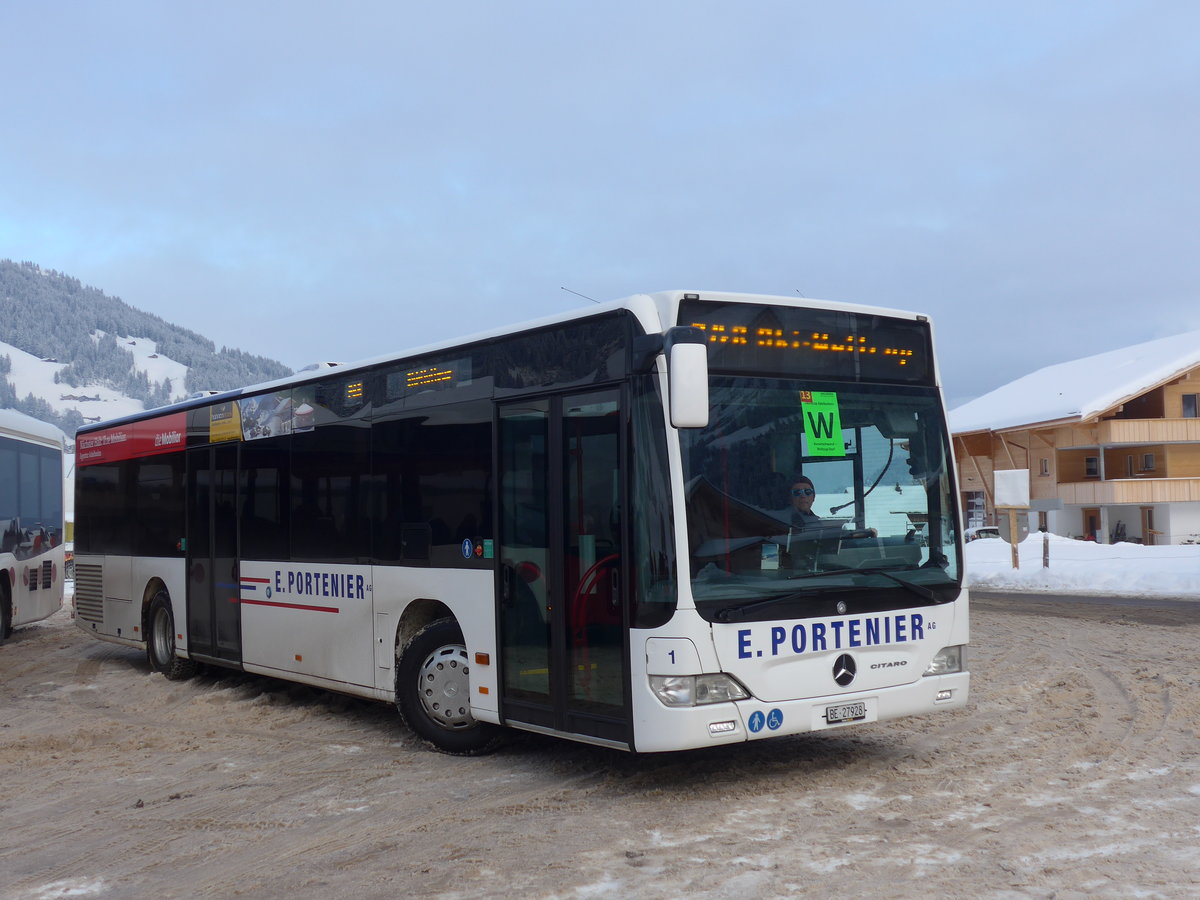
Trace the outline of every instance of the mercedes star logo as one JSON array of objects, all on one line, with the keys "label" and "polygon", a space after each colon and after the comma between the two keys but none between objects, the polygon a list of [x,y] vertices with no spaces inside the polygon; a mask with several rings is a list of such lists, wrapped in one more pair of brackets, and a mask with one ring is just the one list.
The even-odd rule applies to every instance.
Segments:
[{"label": "mercedes star logo", "polygon": [[833,668],[833,676],[836,682],[839,686],[846,687],[854,680],[857,670],[857,666],[853,658],[848,654],[843,654],[836,659]]}]

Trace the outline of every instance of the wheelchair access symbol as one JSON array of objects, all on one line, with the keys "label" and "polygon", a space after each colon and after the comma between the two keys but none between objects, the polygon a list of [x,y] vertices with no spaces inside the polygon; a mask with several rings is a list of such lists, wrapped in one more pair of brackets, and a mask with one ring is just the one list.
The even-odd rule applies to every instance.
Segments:
[{"label": "wheelchair access symbol", "polygon": [[756,711],[752,713],[746,725],[752,733],[758,733],[765,727],[773,731],[779,729],[783,723],[783,715],[782,711],[776,708],[771,710],[765,714],[761,711]]}]

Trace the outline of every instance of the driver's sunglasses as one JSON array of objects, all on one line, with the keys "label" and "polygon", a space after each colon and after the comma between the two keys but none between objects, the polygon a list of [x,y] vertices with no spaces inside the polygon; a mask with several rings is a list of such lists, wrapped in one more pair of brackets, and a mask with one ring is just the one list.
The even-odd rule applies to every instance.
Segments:
[{"label": "driver's sunglasses", "polygon": [[810,488],[805,488],[801,489],[792,489],[790,494],[794,497],[802,497],[815,496],[815,490]]}]

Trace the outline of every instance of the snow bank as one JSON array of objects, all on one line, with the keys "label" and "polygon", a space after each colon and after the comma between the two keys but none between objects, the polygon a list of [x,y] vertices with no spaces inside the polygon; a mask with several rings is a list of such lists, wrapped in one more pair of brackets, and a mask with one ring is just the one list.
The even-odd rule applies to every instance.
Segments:
[{"label": "snow bank", "polygon": [[1019,546],[1020,569],[1012,569],[1011,548],[1007,541],[991,539],[973,541],[965,546],[967,584],[978,589],[1136,597],[1164,597],[1200,599],[1200,545],[1150,546],[1128,543],[1109,545],[1075,540],[1049,534],[1049,568],[1043,568],[1043,535],[1034,533]]}]

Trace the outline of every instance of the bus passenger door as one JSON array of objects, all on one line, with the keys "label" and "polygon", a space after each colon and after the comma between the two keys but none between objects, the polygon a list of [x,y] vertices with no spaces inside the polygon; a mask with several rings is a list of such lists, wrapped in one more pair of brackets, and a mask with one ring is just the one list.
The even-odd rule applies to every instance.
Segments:
[{"label": "bus passenger door", "polygon": [[235,663],[241,661],[240,588],[237,566],[237,444],[227,444],[188,451],[188,493],[191,503],[188,510],[187,587],[188,649],[191,655]]},{"label": "bus passenger door", "polygon": [[603,391],[514,402],[500,409],[500,565],[502,712],[505,720],[627,744],[631,735],[626,697],[627,670],[621,533],[624,498],[622,421],[618,390]]}]

